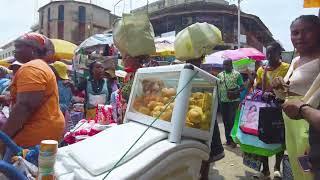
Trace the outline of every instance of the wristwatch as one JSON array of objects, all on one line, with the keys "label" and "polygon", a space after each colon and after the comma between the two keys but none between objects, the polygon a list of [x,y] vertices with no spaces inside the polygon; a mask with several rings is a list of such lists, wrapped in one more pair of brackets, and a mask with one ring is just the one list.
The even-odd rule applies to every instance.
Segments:
[{"label": "wristwatch", "polygon": [[307,107],[305,106],[311,107],[311,105],[307,104],[302,104],[299,108],[298,114],[299,112],[300,117],[303,117],[302,110],[302,108]]}]

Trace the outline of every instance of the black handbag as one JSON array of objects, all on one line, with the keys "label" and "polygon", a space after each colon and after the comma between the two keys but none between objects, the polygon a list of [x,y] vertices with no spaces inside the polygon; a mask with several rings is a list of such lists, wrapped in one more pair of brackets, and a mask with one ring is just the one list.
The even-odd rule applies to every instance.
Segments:
[{"label": "black handbag", "polygon": [[283,118],[282,113],[282,109],[278,106],[274,106],[270,107],[261,107],[259,110],[259,116],[258,135],[259,139],[267,144],[284,144],[285,142],[285,127]]}]

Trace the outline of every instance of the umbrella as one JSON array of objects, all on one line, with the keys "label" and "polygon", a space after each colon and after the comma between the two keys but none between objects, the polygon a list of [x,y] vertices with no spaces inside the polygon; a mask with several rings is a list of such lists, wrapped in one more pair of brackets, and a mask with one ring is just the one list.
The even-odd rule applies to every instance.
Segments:
[{"label": "umbrella", "polygon": [[225,51],[219,51],[217,52],[216,52],[206,57],[204,61],[204,64],[215,64],[222,65],[224,60],[227,58],[224,55]]},{"label": "umbrella", "polygon": [[11,63],[12,63],[16,60],[15,59],[14,57],[8,57],[8,58],[0,60],[0,65],[5,67],[9,67]]},{"label": "umbrella", "polygon": [[266,59],[266,57],[263,53],[258,50],[254,48],[240,48],[239,51],[240,51],[249,58],[257,61],[261,61]]},{"label": "umbrella", "polygon": [[[227,57],[228,53],[235,51],[233,50],[226,50],[222,51],[219,51],[210,55],[205,58],[205,60],[204,64],[210,64],[214,67],[217,67],[222,68],[223,66],[223,61],[227,59],[232,59],[233,61],[233,66],[235,70],[242,72],[247,70],[248,69],[252,70],[250,69],[254,68],[255,61],[251,59],[244,56],[243,57],[245,58],[243,58],[237,54],[231,54],[234,56],[228,56]],[[229,57],[234,57],[232,58]]]},{"label": "umbrella", "polygon": [[109,33],[105,33],[107,34],[96,34],[90,37],[81,43],[76,50],[77,53],[80,49],[83,49],[98,45],[104,45],[109,44],[109,45],[113,44],[113,35]]},{"label": "umbrella", "polygon": [[199,58],[203,56],[211,53],[216,45],[220,44],[222,41],[221,31],[216,27],[213,25],[206,23],[196,23],[192,25],[187,27],[178,33],[175,40],[174,45],[176,54],[176,58],[180,60],[187,60]]},{"label": "umbrella", "polygon": [[256,49],[254,48],[239,48],[241,49],[231,50],[225,50],[224,52],[224,56],[229,59],[236,60],[244,59],[245,58],[249,58],[258,61],[264,60],[266,58],[265,55]]},{"label": "umbrella", "polygon": [[77,46],[74,44],[70,42],[64,40],[58,39],[51,39],[52,42],[54,46],[55,52],[54,58],[57,60],[68,59],[66,60],[71,60],[73,58],[74,54],[74,52]]}]

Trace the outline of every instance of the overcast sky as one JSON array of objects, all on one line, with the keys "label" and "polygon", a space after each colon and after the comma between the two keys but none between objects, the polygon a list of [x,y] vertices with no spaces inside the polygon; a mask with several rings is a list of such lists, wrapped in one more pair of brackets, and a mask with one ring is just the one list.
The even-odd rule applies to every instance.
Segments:
[{"label": "overcast sky", "polygon": [[[273,34],[275,39],[280,41],[287,50],[292,50],[293,48],[290,41],[290,35],[289,28],[291,21],[300,15],[305,14],[317,14],[318,9],[303,9],[303,0],[242,0],[241,7],[242,11],[257,15],[263,21]],[[0,38],[0,46],[1,46],[22,34],[29,31],[31,26],[36,23],[38,18],[37,9],[43,5],[49,2],[49,0],[0,0],[0,25],[1,29]],[[92,2],[110,10],[113,12],[114,6],[119,0],[92,0]],[[124,10],[128,12],[130,9],[130,0],[125,0],[125,3],[121,2],[116,8],[116,14],[121,14]],[[136,8],[146,4],[148,0],[132,0],[132,7]],[[153,2],[157,0],[149,0],[149,2]],[[236,1],[234,0],[230,0],[231,3]]]}]

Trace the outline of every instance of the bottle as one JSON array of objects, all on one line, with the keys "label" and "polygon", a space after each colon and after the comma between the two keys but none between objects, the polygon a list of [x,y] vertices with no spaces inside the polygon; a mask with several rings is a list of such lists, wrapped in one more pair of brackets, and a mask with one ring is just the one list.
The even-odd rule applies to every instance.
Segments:
[{"label": "bottle", "polygon": [[42,141],[41,141],[39,154],[38,161],[38,175],[37,180],[54,180],[56,179],[54,173],[54,168],[58,146],[58,142],[54,140],[44,140]]}]

